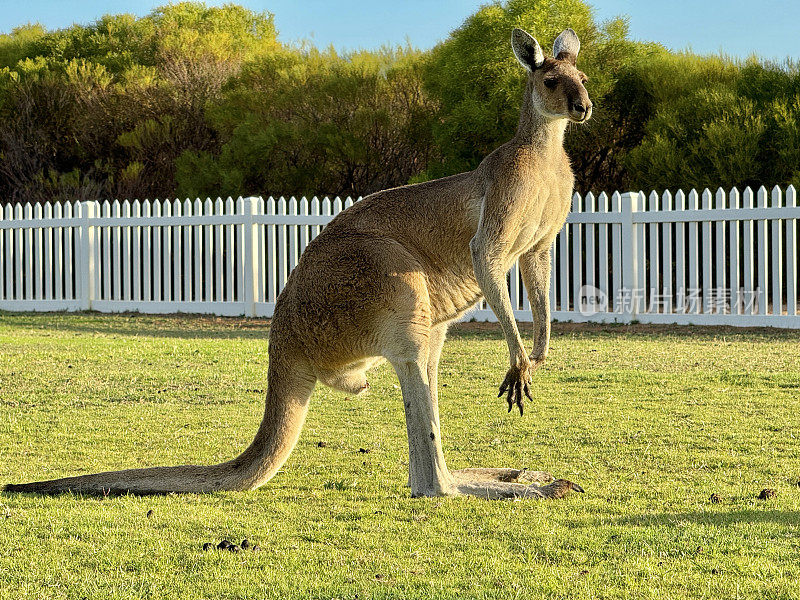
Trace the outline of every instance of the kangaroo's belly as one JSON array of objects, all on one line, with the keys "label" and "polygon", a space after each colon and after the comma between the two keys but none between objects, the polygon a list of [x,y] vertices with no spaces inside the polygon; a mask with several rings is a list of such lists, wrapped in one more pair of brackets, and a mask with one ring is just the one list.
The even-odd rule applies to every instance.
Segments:
[{"label": "kangaroo's belly", "polygon": [[475,277],[470,263],[469,267],[463,266],[459,269],[450,270],[446,272],[429,275],[428,280],[428,289],[431,306],[432,323],[437,324],[454,320],[458,318],[475,305],[482,296],[482,292]]}]

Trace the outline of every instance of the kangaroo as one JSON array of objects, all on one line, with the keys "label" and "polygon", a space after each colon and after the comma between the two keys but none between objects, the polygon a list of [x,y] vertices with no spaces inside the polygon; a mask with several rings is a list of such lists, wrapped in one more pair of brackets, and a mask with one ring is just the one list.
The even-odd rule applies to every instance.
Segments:
[{"label": "kangaroo", "polygon": [[[299,438],[316,381],[352,395],[369,389],[365,372],[380,361],[389,360],[399,379],[405,411],[409,449],[409,481],[412,497],[467,495],[489,498],[557,498],[581,487],[569,481],[553,479],[548,473],[506,468],[448,470],[442,451],[438,405],[437,368],[448,325],[466,313],[483,295],[496,315],[507,340],[511,364],[500,388],[510,410],[516,405],[523,412],[523,396],[530,398],[531,375],[547,358],[550,330],[549,291],[551,246],[569,211],[574,179],[562,142],[568,122],[583,123],[591,117],[592,105],[585,87],[586,76],[575,67],[580,45],[576,32],[568,28],[555,39],[552,58],[546,58],[538,42],[522,29],[514,29],[511,41],[515,56],[528,73],[516,136],[486,157],[474,171],[374,193],[336,216],[308,246],[276,302],[268,344],[269,358],[265,414],[252,444],[239,456],[220,465],[161,467],[116,471],[5,487],[7,491],[50,493],[68,491],[136,494],[255,489],[267,482],[285,462]],[[512,310],[505,275],[517,259],[531,301],[535,322],[532,354],[526,353]]]}]

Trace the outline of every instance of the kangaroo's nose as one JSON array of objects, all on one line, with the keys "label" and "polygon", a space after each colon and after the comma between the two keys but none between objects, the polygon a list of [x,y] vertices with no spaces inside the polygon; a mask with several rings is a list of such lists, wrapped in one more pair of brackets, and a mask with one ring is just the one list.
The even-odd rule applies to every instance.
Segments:
[{"label": "kangaroo's nose", "polygon": [[583,101],[577,101],[572,103],[571,109],[570,111],[575,119],[575,117],[584,120],[588,119],[592,109],[592,104],[589,100],[585,105]]}]

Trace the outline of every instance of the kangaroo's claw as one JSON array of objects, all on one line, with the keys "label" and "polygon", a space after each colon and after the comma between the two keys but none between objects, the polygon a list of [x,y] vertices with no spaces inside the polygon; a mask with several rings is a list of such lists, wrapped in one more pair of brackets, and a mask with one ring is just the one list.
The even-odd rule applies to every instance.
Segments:
[{"label": "kangaroo's claw", "polygon": [[530,393],[529,385],[530,373],[523,374],[518,368],[511,368],[508,372],[500,388],[498,396],[502,398],[503,394],[507,394],[508,412],[512,410],[515,405],[519,408],[520,415],[522,416],[524,412],[524,396],[533,402],[533,399]]}]

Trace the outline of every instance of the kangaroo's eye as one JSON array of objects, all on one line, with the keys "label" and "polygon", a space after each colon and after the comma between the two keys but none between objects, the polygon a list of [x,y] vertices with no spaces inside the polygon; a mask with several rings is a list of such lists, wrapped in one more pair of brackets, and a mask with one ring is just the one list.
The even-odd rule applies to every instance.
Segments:
[{"label": "kangaroo's eye", "polygon": [[559,81],[555,78],[548,78],[544,80],[544,82],[545,86],[550,89],[554,89],[557,85]]}]

